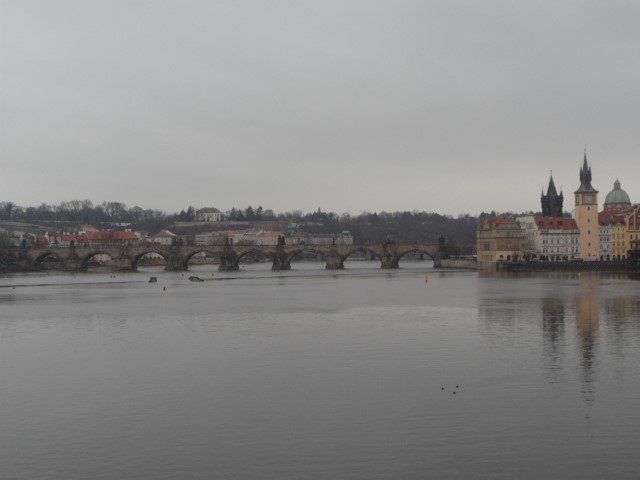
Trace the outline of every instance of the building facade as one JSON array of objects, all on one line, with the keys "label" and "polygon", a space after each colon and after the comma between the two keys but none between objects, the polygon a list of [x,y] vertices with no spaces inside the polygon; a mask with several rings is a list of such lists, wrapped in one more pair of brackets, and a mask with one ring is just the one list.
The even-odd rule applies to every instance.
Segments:
[{"label": "building facade", "polygon": [[120,247],[129,245],[134,246],[138,246],[140,239],[132,230],[98,230],[100,231],[86,232],[82,237],[86,245],[94,247]]},{"label": "building facade", "polygon": [[578,226],[575,220],[567,217],[536,217],[536,224],[539,232],[541,251],[541,259],[548,261],[569,261],[577,258],[579,254],[579,241],[580,235]]},{"label": "building facade", "polygon": [[623,260],[627,258],[628,247],[627,238],[627,224],[624,217],[611,217],[611,230],[612,260]]},{"label": "building facade", "polygon": [[575,211],[574,216],[579,232],[579,258],[586,261],[594,261],[598,259],[600,254],[599,239],[598,204],[598,191],[591,186],[592,176],[591,168],[587,162],[586,151],[584,157],[583,164],[580,171],[580,186],[575,192]]},{"label": "building facade", "polygon": [[558,261],[567,261],[576,258],[578,254],[579,232],[577,225],[574,219],[563,216],[563,198],[562,193],[558,194],[552,176],[546,194],[542,194],[541,199],[542,215],[528,215],[520,216],[516,220],[522,229],[525,238],[524,243],[524,255],[526,259],[533,260]]},{"label": "building facade", "polygon": [[477,257],[478,263],[481,269],[493,270],[498,262],[508,262],[521,260],[524,255],[525,234],[520,226],[515,220],[505,217],[489,217],[487,221],[478,225],[477,238]]},{"label": "building facade", "polygon": [[628,257],[635,258],[637,257],[637,251],[640,247],[640,204],[634,206],[626,217],[627,235],[626,234],[628,253]]},{"label": "building facade", "polygon": [[216,208],[210,207],[206,207],[208,208],[203,208],[196,211],[196,220],[203,222],[220,222],[222,219],[222,213]]},{"label": "building facade", "polygon": [[599,259],[607,261],[612,259],[613,252],[612,251],[612,228],[610,216],[601,214],[599,216]]},{"label": "building facade", "polygon": [[164,245],[171,245],[175,243],[177,239],[177,236],[168,230],[165,229],[158,233],[147,238],[147,241],[153,244]]},{"label": "building facade", "polygon": [[536,222],[536,215],[524,215],[516,218],[516,221],[520,226],[524,235],[524,245],[523,243],[524,256],[529,259],[533,259],[538,258],[542,251],[539,231]]},{"label": "building facade", "polygon": [[628,194],[621,187],[621,182],[616,178],[612,189],[605,198],[602,212],[599,213],[599,220],[600,260],[621,260],[627,258],[630,245],[631,235],[628,231],[629,217],[633,208]]},{"label": "building facade", "polygon": [[300,232],[290,236],[286,236],[285,241],[287,245],[353,245],[353,237],[350,231],[344,231],[338,234],[329,233],[325,234],[309,234]]}]

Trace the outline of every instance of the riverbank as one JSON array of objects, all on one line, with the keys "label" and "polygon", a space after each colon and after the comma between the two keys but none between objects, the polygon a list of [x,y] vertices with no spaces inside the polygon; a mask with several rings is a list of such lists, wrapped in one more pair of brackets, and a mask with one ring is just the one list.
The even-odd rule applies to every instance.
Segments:
[{"label": "riverbank", "polygon": [[448,269],[460,269],[479,270],[480,268],[477,262],[472,260],[462,259],[440,259],[437,265],[437,268]]},{"label": "riverbank", "polygon": [[575,272],[582,272],[586,271],[593,272],[604,272],[627,273],[637,274],[640,273],[640,262],[624,261],[599,261],[549,262],[537,261],[535,262],[523,262],[496,264],[496,271],[521,272],[547,272],[552,271]]}]

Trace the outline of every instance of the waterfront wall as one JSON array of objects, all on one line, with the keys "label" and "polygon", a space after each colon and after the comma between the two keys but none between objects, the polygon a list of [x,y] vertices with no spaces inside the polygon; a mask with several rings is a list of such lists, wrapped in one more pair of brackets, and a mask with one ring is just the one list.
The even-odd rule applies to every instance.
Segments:
[{"label": "waterfront wall", "polygon": [[454,259],[441,259],[436,266],[437,268],[452,269],[467,269],[476,270],[480,269],[478,263],[472,260]]},{"label": "waterfront wall", "polygon": [[640,273],[640,262],[626,261],[600,261],[558,262],[537,262],[525,262],[505,263],[497,266],[496,270],[512,272],[550,272],[555,271],[570,272],[593,271],[625,273]]}]

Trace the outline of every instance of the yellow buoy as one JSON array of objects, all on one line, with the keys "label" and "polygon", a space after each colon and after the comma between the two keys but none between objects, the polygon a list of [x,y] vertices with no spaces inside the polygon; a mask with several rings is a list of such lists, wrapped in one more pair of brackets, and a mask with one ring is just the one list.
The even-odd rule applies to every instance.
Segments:
[{"label": "yellow buoy", "polygon": [[424,282],[427,283],[428,283],[428,275],[425,275],[424,278]]},{"label": "yellow buoy", "polygon": [[163,291],[166,291],[167,287],[167,286],[165,283],[163,286]]}]

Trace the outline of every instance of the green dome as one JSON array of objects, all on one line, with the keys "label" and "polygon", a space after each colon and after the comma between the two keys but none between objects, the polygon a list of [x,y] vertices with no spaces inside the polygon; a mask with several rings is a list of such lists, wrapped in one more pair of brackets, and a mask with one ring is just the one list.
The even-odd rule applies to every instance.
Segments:
[{"label": "green dome", "polygon": [[628,195],[625,191],[621,189],[621,185],[618,179],[614,184],[614,189],[609,192],[606,197],[605,201],[605,205],[620,204],[631,205],[630,199]]}]

